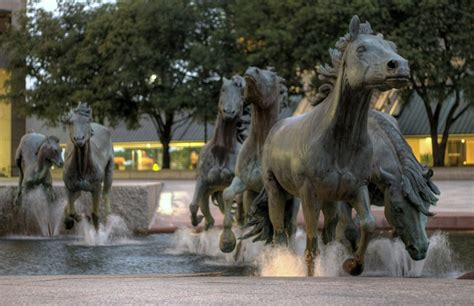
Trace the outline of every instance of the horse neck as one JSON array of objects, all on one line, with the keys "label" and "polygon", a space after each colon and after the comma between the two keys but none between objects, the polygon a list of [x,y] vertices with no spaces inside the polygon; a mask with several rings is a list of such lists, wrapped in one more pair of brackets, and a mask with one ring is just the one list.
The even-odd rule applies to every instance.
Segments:
[{"label": "horse neck", "polygon": [[81,176],[79,177],[84,177],[91,165],[92,165],[91,152],[90,139],[82,148],[78,146],[74,145],[73,157],[73,161],[78,174]]},{"label": "horse neck", "polygon": [[224,120],[221,114],[219,113],[216,121],[214,135],[210,142],[213,149],[212,150],[220,163],[224,163],[228,154],[229,153],[235,150],[236,145],[237,141],[237,123],[239,119],[238,117],[231,120]]},{"label": "horse neck", "polygon": [[[258,156],[261,156],[262,151],[264,143],[268,134],[270,130],[278,119],[279,111],[279,105],[278,100],[280,96],[276,95],[267,100],[260,104],[258,103],[252,103],[251,124],[249,135],[247,141],[252,144],[256,147]],[[262,108],[262,104],[266,106],[265,108]]]},{"label": "horse neck", "polygon": [[51,162],[48,161],[45,154],[44,149],[43,151],[41,147],[39,148],[37,160],[36,171],[38,178],[40,179],[44,178],[47,174],[51,166]]},{"label": "horse neck", "polygon": [[338,85],[328,108],[327,125],[327,132],[336,143],[336,145],[341,145],[344,147],[353,144],[357,145],[366,143],[368,140],[367,121],[370,102],[371,90],[366,88],[355,89],[351,88],[346,78],[338,80]]}]

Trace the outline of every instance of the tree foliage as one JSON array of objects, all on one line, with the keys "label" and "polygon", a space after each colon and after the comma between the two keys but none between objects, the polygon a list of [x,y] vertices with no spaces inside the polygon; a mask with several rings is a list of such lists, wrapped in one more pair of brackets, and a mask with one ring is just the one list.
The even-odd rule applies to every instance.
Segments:
[{"label": "tree foliage", "polygon": [[[386,1],[376,0],[292,0],[288,1],[216,0],[197,1],[185,0],[148,0],[122,1],[100,5],[91,0],[87,2],[59,1],[58,10],[53,13],[32,7],[20,20],[21,27],[0,37],[2,50],[8,54],[10,69],[16,72],[9,83],[12,89],[8,97],[18,102],[25,114],[33,114],[57,124],[61,114],[82,100],[92,104],[95,119],[101,122],[105,120],[112,124],[125,120],[130,128],[136,127],[144,114],[152,120],[165,150],[163,168],[169,166],[169,157],[166,153],[175,128],[191,115],[196,120],[207,121],[214,117],[221,77],[243,72],[246,66],[273,66],[288,82],[290,94],[309,94],[317,88],[316,67],[323,62],[330,62],[328,49],[334,45],[338,37],[346,33],[348,21],[355,14],[372,23],[374,29],[382,33],[398,45],[400,53],[410,61],[412,74],[411,90],[418,93],[424,101],[431,128],[436,166],[442,163],[450,128],[469,106],[465,101],[472,101],[473,2],[468,0],[390,0]],[[313,76],[311,88],[303,88],[303,76]],[[26,75],[30,87],[15,86],[23,81]],[[441,110],[448,107],[446,120],[440,117]],[[442,133],[440,142],[436,134],[441,127]]]}]

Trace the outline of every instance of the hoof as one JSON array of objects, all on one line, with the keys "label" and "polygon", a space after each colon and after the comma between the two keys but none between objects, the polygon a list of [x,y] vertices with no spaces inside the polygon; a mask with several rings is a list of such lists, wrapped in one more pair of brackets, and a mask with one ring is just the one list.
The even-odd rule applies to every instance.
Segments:
[{"label": "hoof", "polygon": [[96,231],[98,231],[99,227],[99,217],[97,215],[93,214],[92,215],[92,222]]},{"label": "hoof", "polygon": [[73,228],[75,223],[74,219],[70,217],[66,217],[64,221],[64,223],[66,230],[69,230]]},{"label": "hoof", "polygon": [[203,220],[203,216],[201,215],[191,214],[191,224],[194,226],[198,226],[201,222]]},{"label": "hoof", "polygon": [[231,252],[235,249],[236,243],[236,239],[234,234],[230,229],[228,230],[224,230],[221,235],[220,237],[220,241],[219,246],[222,252],[226,253],[230,253]]},{"label": "hoof", "polygon": [[205,227],[206,232],[208,230],[214,226],[214,220],[213,220],[209,222],[206,222]]},{"label": "hoof", "polygon": [[363,271],[363,264],[357,261],[353,258],[348,258],[350,259],[345,260],[343,264],[343,270],[353,276],[359,276]]},{"label": "hoof", "polygon": [[77,223],[81,221],[81,217],[80,216],[76,214],[77,215],[70,215],[65,217],[64,222],[64,223],[66,230],[69,230],[73,228],[75,223],[77,222]]}]

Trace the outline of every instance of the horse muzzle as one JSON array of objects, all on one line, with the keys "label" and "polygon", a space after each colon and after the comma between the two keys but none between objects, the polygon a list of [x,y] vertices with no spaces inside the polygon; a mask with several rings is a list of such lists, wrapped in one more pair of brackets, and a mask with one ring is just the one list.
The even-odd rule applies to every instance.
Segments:
[{"label": "horse muzzle", "polygon": [[421,245],[411,244],[406,247],[406,249],[412,259],[416,261],[422,260],[426,258],[428,247],[429,244],[427,243]]}]

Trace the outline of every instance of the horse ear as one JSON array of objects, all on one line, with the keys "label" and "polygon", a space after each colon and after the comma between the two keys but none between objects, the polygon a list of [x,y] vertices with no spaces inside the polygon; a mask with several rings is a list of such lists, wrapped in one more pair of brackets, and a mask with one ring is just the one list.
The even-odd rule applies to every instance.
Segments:
[{"label": "horse ear", "polygon": [[390,186],[391,185],[396,181],[396,179],[394,175],[388,172],[381,167],[379,169],[381,179],[382,179],[384,185]]},{"label": "horse ear", "polygon": [[356,15],[354,15],[351,20],[349,27],[349,32],[351,36],[351,39],[354,40],[356,39],[359,33],[360,25],[360,20],[358,16]]},{"label": "horse ear", "polygon": [[234,75],[232,78],[232,79],[234,83],[237,87],[242,88],[245,86],[245,82],[243,78],[242,77],[238,75]]},{"label": "horse ear", "polygon": [[71,111],[67,113],[61,117],[60,121],[64,124],[69,124],[71,121],[72,117],[72,113]]}]

